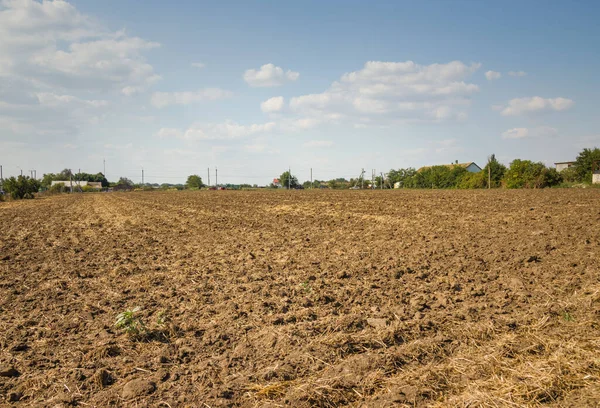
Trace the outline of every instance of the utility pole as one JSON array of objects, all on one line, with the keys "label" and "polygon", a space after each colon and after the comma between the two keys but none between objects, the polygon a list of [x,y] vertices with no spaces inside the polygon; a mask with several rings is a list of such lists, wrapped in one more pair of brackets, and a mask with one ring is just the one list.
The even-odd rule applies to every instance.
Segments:
[{"label": "utility pole", "polygon": [[141,171],[142,181],[142,188],[144,185],[144,171],[143,166]]},{"label": "utility pole", "polygon": [[73,193],[73,189],[72,176],[72,172],[69,168],[70,186],[70,193]]},{"label": "utility pole", "polygon": [[375,178],[376,170],[374,169],[372,169],[372,178],[371,189],[374,189],[375,187]]},{"label": "utility pole", "polygon": [[2,165],[0,165],[0,182],[3,181]]},{"label": "utility pole", "polygon": [[311,187],[312,190],[313,187],[313,182],[312,167],[310,170]]},{"label": "utility pole", "polygon": [[289,166],[288,171],[288,189],[291,189],[291,169]]},{"label": "utility pole", "polygon": [[380,173],[381,177],[381,188],[383,191],[383,187],[384,181],[383,174],[382,172]]},{"label": "utility pole", "polygon": [[105,179],[106,177],[106,170],[105,163],[105,159],[103,159],[103,173]]},{"label": "utility pole", "polygon": [[218,187],[218,170],[216,166],[215,169],[215,187]]},{"label": "utility pole", "polygon": [[37,172],[34,168],[34,177],[37,181]]},{"label": "utility pole", "polygon": [[361,171],[361,189],[364,189],[364,168],[362,168]]},{"label": "utility pole", "polygon": [[491,189],[491,164],[492,163],[488,162],[488,189]]}]

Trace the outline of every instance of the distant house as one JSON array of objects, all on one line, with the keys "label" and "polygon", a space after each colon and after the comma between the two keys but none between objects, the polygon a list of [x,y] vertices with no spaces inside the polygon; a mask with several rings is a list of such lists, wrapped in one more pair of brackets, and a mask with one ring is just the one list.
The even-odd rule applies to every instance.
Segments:
[{"label": "distant house", "polygon": [[[468,172],[475,173],[482,171],[482,167],[481,169],[475,162],[459,163],[458,164],[458,160],[456,163],[446,164],[448,165],[441,165],[447,167],[451,169],[455,167],[460,167],[465,168]],[[431,168],[433,166],[426,166],[419,169],[418,168],[418,172],[422,172],[423,171]]]},{"label": "distant house", "polygon": [[100,182],[95,182],[81,181],[73,180],[71,181],[67,180],[65,181],[53,181],[51,182],[51,186],[53,186],[59,184],[64,184],[66,188],[67,187],[70,188],[72,182],[72,187],[74,188],[87,186],[93,188],[100,190],[102,189],[102,183]]},{"label": "distant house", "polygon": [[558,172],[560,172],[568,168],[570,168],[574,166],[576,162],[572,161],[568,161],[570,162],[560,162],[554,163]]},{"label": "distant house", "polygon": [[276,178],[274,178],[272,183],[275,187],[282,188],[283,186],[281,184],[280,180]]}]

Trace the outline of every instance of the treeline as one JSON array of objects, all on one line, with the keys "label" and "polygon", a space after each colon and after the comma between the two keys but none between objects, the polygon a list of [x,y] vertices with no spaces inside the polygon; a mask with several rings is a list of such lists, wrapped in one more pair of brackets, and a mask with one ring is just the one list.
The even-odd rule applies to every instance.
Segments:
[{"label": "treeline", "polygon": [[389,183],[393,186],[396,182],[402,188],[456,188],[460,189],[493,188],[543,188],[563,185],[568,186],[577,183],[592,184],[593,163],[600,162],[600,148],[588,149],[586,148],[580,152],[573,166],[560,172],[553,167],[546,167],[544,163],[518,159],[512,161],[508,167],[498,162],[494,155],[490,156],[488,162],[481,172],[471,173],[461,166],[436,166],[423,168],[419,171],[412,169],[391,170],[388,174]]},{"label": "treeline", "polygon": [[369,179],[334,179],[327,181],[316,180],[311,184],[310,180],[303,183],[304,188],[318,188],[347,189],[355,186],[369,188],[382,188],[386,189],[397,188],[429,189],[433,188],[440,189],[517,188],[542,188],[560,186],[568,187],[574,184],[591,184],[594,163],[600,163],[600,148],[587,148],[581,151],[572,167],[559,172],[553,167],[547,167],[544,163],[518,159],[512,161],[508,167],[499,162],[493,154],[489,157],[488,162],[481,172],[473,173],[459,165],[444,165],[425,167],[418,170],[413,168],[399,169],[391,169],[383,179],[380,175],[374,179],[374,183]]},{"label": "treeline", "polygon": [[95,174],[83,173],[72,173],[70,169],[65,169],[58,173],[50,173],[44,174],[41,180],[41,187],[44,189],[49,189],[53,181],[65,181],[65,183],[71,181],[77,181],[98,182],[102,183],[102,187],[105,188],[109,187],[109,183],[105,176],[100,172]]}]

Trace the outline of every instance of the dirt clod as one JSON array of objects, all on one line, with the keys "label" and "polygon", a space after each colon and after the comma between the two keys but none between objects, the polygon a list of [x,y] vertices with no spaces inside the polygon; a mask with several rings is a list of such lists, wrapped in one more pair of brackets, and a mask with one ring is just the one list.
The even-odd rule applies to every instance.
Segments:
[{"label": "dirt clod", "polygon": [[10,392],[7,397],[7,400],[10,402],[15,402],[19,401],[22,397],[23,394],[20,392]]},{"label": "dirt clod", "polygon": [[381,318],[368,318],[366,323],[375,328],[385,328],[387,325],[387,319]]},{"label": "dirt clod", "polygon": [[97,371],[96,372],[93,377],[93,383],[100,388],[104,388],[109,386],[110,385],[114,382],[114,378],[111,373],[110,373],[105,369],[101,369]]},{"label": "dirt clod", "polygon": [[0,377],[18,377],[20,374],[18,370],[11,366],[0,366]]},{"label": "dirt clod", "polygon": [[151,394],[156,390],[156,384],[151,381],[143,379],[136,379],[129,382],[123,387],[122,396],[125,399],[131,399]]}]

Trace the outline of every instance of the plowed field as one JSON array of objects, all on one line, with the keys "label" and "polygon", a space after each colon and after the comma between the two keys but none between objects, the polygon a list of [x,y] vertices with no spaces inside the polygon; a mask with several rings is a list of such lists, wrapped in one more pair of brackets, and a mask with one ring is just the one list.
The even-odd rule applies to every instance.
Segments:
[{"label": "plowed field", "polygon": [[[241,192],[225,191],[83,194],[0,204],[0,405],[33,406],[269,407],[522,406],[598,406],[600,399],[600,190],[546,190],[540,191],[344,191]],[[129,335],[113,325],[118,314],[136,307],[145,327]]]}]

